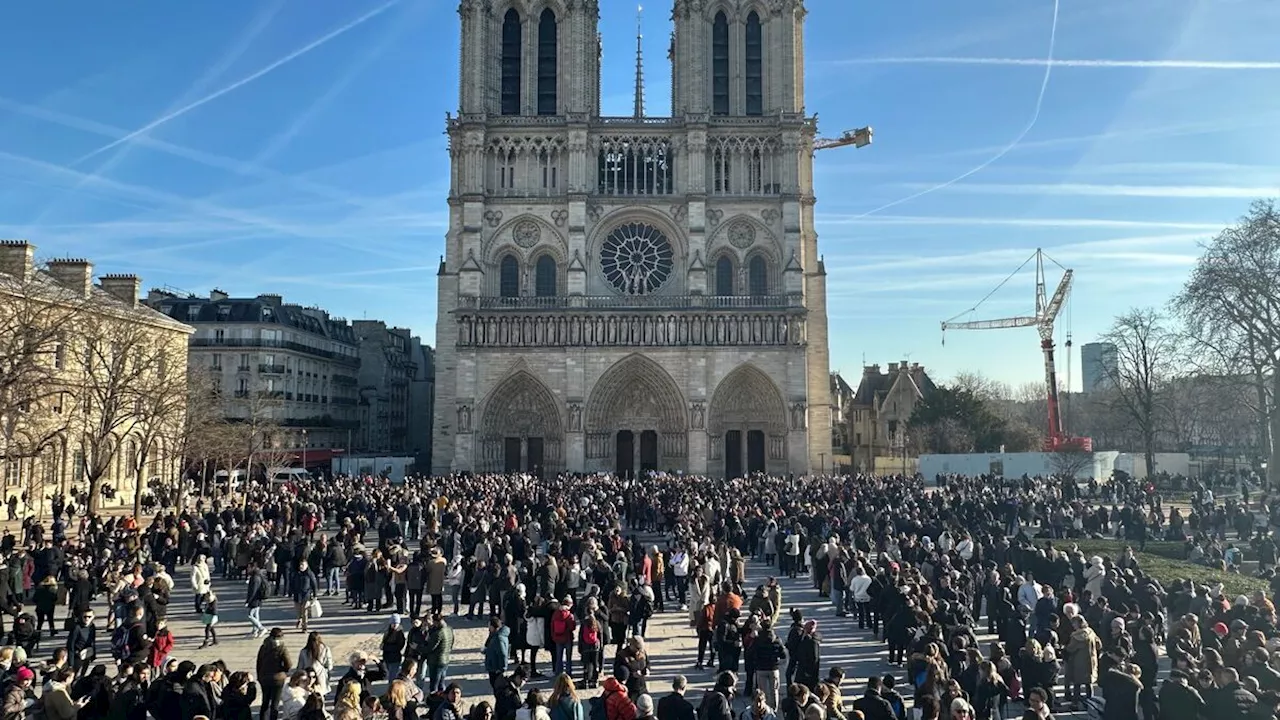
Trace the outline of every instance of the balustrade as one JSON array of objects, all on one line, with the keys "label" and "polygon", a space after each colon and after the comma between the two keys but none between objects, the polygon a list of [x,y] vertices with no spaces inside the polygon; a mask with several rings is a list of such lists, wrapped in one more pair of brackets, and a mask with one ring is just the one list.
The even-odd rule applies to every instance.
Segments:
[{"label": "balustrade", "polygon": [[491,348],[524,347],[593,347],[776,346],[799,346],[805,344],[805,320],[803,314],[792,311],[730,314],[700,312],[662,315],[653,313],[575,313],[563,315],[533,315],[509,313],[458,313],[458,347]]}]

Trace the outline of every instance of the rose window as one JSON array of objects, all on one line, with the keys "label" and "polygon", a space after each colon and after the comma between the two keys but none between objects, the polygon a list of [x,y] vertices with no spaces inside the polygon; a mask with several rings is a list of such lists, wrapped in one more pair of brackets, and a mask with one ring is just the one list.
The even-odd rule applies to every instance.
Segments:
[{"label": "rose window", "polygon": [[600,268],[608,282],[619,291],[631,295],[641,295],[651,293],[665,284],[672,274],[674,253],[670,242],[662,232],[651,225],[640,223],[626,223],[615,229],[605,238],[601,250]]}]

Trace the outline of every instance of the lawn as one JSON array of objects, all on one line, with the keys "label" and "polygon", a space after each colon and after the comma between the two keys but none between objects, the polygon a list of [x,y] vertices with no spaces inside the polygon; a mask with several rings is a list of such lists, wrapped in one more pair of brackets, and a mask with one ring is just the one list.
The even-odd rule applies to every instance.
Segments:
[{"label": "lawn", "polygon": [[1210,586],[1220,582],[1224,585],[1224,593],[1233,598],[1239,595],[1251,595],[1254,590],[1269,591],[1268,582],[1247,574],[1225,573],[1206,566],[1194,564],[1184,559],[1184,544],[1180,542],[1148,542],[1144,552],[1137,552],[1137,544],[1114,540],[1083,540],[1076,541],[1086,558],[1096,555],[1116,559],[1127,545],[1133,545],[1140,569],[1157,579],[1167,588],[1176,580],[1190,579],[1199,584]]}]

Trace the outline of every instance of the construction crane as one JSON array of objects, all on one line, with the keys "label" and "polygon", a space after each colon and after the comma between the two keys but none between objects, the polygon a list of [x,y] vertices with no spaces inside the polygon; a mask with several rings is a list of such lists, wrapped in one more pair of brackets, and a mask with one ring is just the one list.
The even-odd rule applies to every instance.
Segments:
[{"label": "construction crane", "polygon": [[846,131],[837,138],[818,138],[814,140],[814,150],[820,150],[836,148],[852,145],[856,148],[862,148],[872,144],[873,130],[870,126]]},{"label": "construction crane", "polygon": [[[1047,256],[1039,249],[974,307],[941,324],[944,345],[946,330],[978,330],[1037,327],[1044,359],[1047,400],[1048,427],[1043,449],[1048,452],[1077,451],[1088,452],[1092,450],[1092,439],[1068,436],[1063,430],[1056,374],[1054,347],[1054,324],[1068,296],[1073,280],[1073,271],[1048,258],[1054,264],[1063,269],[1063,276],[1052,296],[1047,298],[1044,262]],[[957,322],[958,318],[972,313],[1033,260],[1036,268],[1035,315],[1000,319]]]}]

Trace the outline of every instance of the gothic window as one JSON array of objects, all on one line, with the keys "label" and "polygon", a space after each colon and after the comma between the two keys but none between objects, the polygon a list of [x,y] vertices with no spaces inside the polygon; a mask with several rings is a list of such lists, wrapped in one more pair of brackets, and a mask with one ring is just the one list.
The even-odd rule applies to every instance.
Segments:
[{"label": "gothic window", "polygon": [[712,35],[712,77],[713,115],[728,115],[730,106],[729,51],[730,47],[728,22],[726,15],[722,12],[718,12],[714,19]]},{"label": "gothic window", "polygon": [[519,296],[519,263],[514,255],[507,254],[500,260],[500,284],[499,293],[502,298],[513,298]]},{"label": "gothic window", "polygon": [[613,195],[668,195],[673,193],[674,188],[670,141],[664,138],[611,138],[603,141],[598,157],[598,186],[600,194]]},{"label": "gothic window", "polygon": [[713,193],[729,193],[731,189],[731,169],[730,154],[728,150],[722,146],[715,149],[712,154]]},{"label": "gothic window", "polygon": [[726,256],[721,256],[717,261],[715,267],[715,295],[720,296],[730,296],[734,294],[734,272],[732,260]]},{"label": "gothic window", "polygon": [[539,297],[551,297],[557,295],[557,267],[554,258],[548,255],[543,255],[538,260],[535,267],[535,294]]},{"label": "gothic window", "polygon": [[639,223],[627,223],[616,228],[605,238],[601,249],[600,268],[607,281],[619,291],[629,295],[644,295],[656,290],[666,283],[672,273],[674,254],[671,244],[661,231],[650,225]]},{"label": "gothic window", "polygon": [[541,15],[539,23],[538,58],[538,115],[555,115],[557,110],[557,22],[554,12],[550,9],[545,9]]},{"label": "gothic window", "polygon": [[757,255],[751,259],[748,265],[748,278],[749,294],[753,296],[763,296],[768,294],[768,272],[767,263],[764,257]]},{"label": "gothic window", "polygon": [[502,30],[501,57],[501,115],[519,115],[521,102],[521,84],[522,26],[521,19],[516,10],[512,9],[505,14]]},{"label": "gothic window", "polygon": [[746,81],[745,96],[745,113],[750,116],[758,116],[763,114],[762,48],[762,30],[759,15],[755,12],[751,12],[747,18],[745,38],[745,77]]}]

